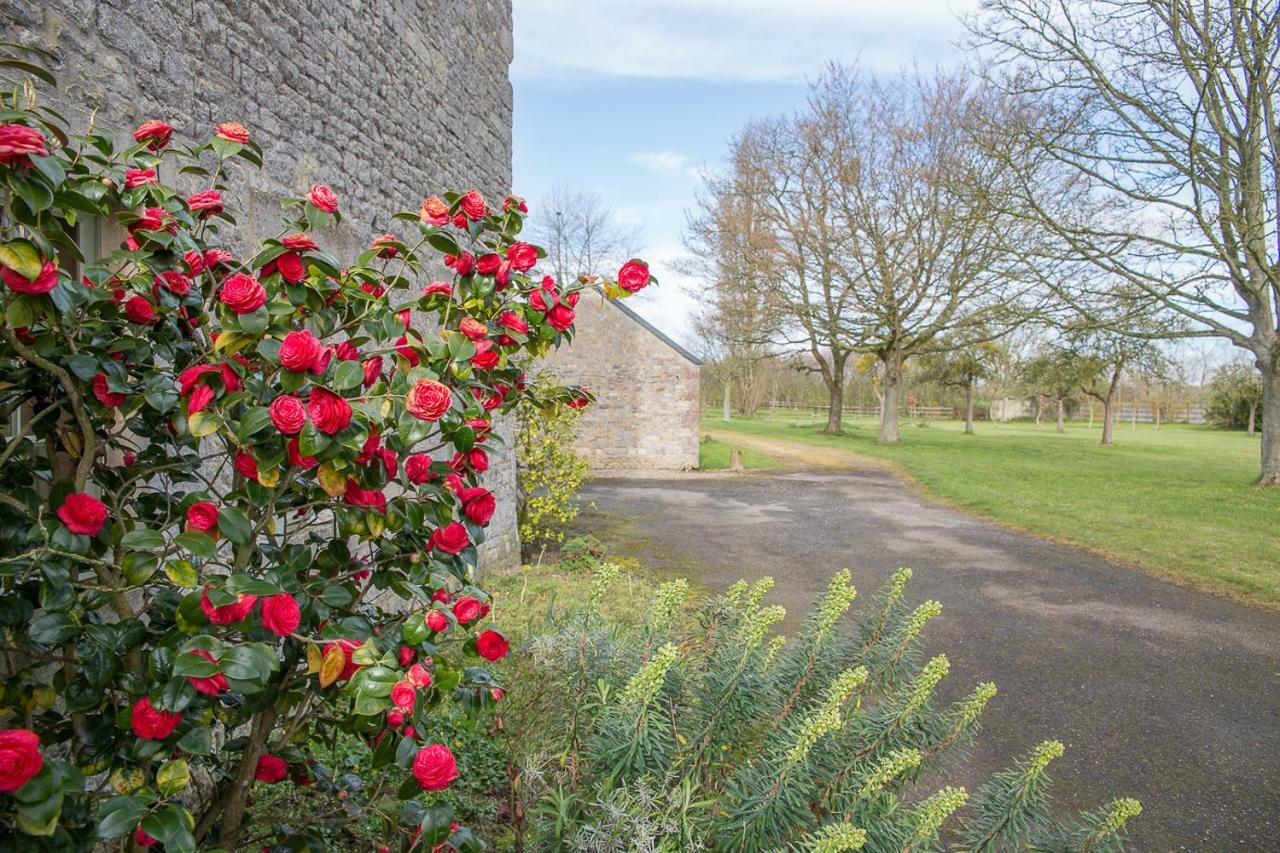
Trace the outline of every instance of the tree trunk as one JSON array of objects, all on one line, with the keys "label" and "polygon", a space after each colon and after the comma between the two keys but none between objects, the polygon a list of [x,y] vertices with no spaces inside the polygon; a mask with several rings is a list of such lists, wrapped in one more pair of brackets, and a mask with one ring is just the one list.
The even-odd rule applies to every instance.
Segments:
[{"label": "tree trunk", "polygon": [[1104,446],[1111,446],[1113,442],[1113,432],[1115,416],[1114,405],[1121,373],[1118,366],[1113,372],[1105,397],[1102,401],[1104,408],[1103,430],[1100,444]]},{"label": "tree trunk", "polygon": [[1063,397],[1058,397],[1056,403],[1056,431],[1062,434],[1065,430],[1065,405]]},{"label": "tree trunk", "polygon": [[[1250,407],[1247,424],[1247,434],[1250,436],[1254,436],[1256,429],[1256,416],[1258,408],[1258,403],[1256,400]],[[1190,417],[1188,414],[1188,422],[1190,422]]]},{"label": "tree trunk", "polygon": [[965,384],[965,434],[974,434],[974,416],[973,389],[971,384]]},{"label": "tree trunk", "polygon": [[1280,486],[1280,365],[1274,363],[1262,368],[1262,378],[1263,394],[1262,400],[1261,449],[1261,467],[1260,486]]},{"label": "tree trunk", "polygon": [[1035,397],[1035,407],[1036,411],[1035,424],[1038,429],[1042,424],[1043,414],[1044,410],[1043,397],[1038,394]]},{"label": "tree trunk", "polygon": [[828,383],[829,404],[828,409],[828,421],[824,432],[828,434],[842,434],[843,399],[844,389],[842,376],[834,381]]},{"label": "tree trunk", "polygon": [[897,356],[893,355],[886,359],[882,359],[884,368],[883,379],[884,390],[881,407],[881,419],[880,430],[877,442],[883,444],[895,444],[900,442],[899,421],[899,403],[902,379],[901,364]]},{"label": "tree trunk", "polygon": [[731,384],[727,376],[724,382],[722,401],[722,421],[727,422],[731,422]]}]

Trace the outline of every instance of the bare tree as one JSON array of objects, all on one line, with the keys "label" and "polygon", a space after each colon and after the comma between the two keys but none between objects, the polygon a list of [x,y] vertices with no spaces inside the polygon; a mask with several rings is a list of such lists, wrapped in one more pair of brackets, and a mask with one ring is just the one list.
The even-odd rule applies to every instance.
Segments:
[{"label": "bare tree", "polygon": [[945,387],[959,388],[963,391],[964,407],[964,434],[974,435],[974,393],[978,382],[991,376],[1006,356],[1002,347],[992,342],[982,342],[965,348],[949,349],[921,360],[922,378],[926,381],[934,381]]},{"label": "bare tree", "polygon": [[852,283],[848,308],[841,319],[859,348],[880,358],[883,396],[879,442],[896,444],[900,439],[898,419],[904,364],[911,357],[965,350],[1000,336],[1026,319],[1033,287],[1020,267],[1023,249],[1013,246],[1036,239],[1025,220],[1008,215],[1010,169],[988,151],[1003,144],[998,128],[1006,113],[998,97],[963,72],[928,78],[905,76],[885,82],[860,80],[836,68],[823,80],[813,100],[825,123],[832,127],[835,172],[839,177],[837,226],[848,235],[847,248],[836,257],[843,278]]},{"label": "bare tree", "polygon": [[1143,373],[1151,377],[1162,377],[1168,374],[1168,361],[1158,346],[1151,339],[1105,327],[1068,330],[1065,340],[1066,351],[1076,360],[1080,391],[1103,404],[1103,426],[1100,444],[1107,447],[1113,445],[1114,405],[1120,381],[1126,371]]},{"label": "bare tree", "polygon": [[[1082,259],[1137,288],[1186,320],[1182,335],[1220,336],[1249,352],[1263,380],[1261,484],[1280,485],[1280,235],[1276,221],[1280,213],[1280,20],[1274,0],[1083,0],[987,0],[986,13],[969,21],[976,43],[994,59],[996,72],[1010,94],[1036,104],[1020,156],[1009,160],[1020,168],[1025,201],[1062,242],[1065,254]],[[1057,168],[1063,178],[1049,193],[1037,169]]]},{"label": "bare tree", "polygon": [[536,217],[532,225],[534,236],[548,253],[545,263],[560,281],[570,281],[584,274],[597,274],[606,269],[616,269],[631,256],[638,241],[636,232],[620,223],[615,212],[593,191],[571,189],[565,186],[556,186],[536,207]]},{"label": "bare tree", "polygon": [[757,332],[750,342],[775,347],[780,354],[806,357],[795,362],[818,371],[828,392],[827,433],[841,433],[845,368],[856,344],[844,322],[852,286],[836,259],[848,239],[836,226],[834,195],[837,184],[827,131],[810,112],[793,117],[753,122],[732,141],[725,173],[708,175],[698,207],[688,218],[688,244],[702,258],[732,257],[713,279],[723,288],[748,294],[733,306],[753,312],[747,319]]}]

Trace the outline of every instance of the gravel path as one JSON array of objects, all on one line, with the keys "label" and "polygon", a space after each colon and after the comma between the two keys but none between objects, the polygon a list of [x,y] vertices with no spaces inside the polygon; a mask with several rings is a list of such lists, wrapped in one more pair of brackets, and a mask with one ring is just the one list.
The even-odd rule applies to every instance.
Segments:
[{"label": "gravel path", "polygon": [[1141,798],[1144,813],[1132,823],[1135,850],[1280,851],[1280,616],[1185,589],[1085,552],[1035,538],[934,503],[881,467],[852,467],[833,458],[817,461],[823,470],[730,475],[691,474],[662,479],[599,479],[587,487],[580,528],[593,531],[620,553],[635,555],[654,568],[682,573],[714,589],[740,578],[776,577],[774,596],[797,622],[808,602],[838,568],[850,567],[859,590],[867,596],[900,565],[916,569],[908,592],[916,601],[936,597],[945,608],[927,631],[929,652],[946,651],[953,667],[944,684],[944,698],[958,697],[980,680],[994,680],[1001,690],[986,712],[979,742],[958,780],[972,789],[1040,740],[1055,736],[1067,745],[1067,755],[1052,768],[1057,800],[1061,806],[1095,808],[1121,794]]}]

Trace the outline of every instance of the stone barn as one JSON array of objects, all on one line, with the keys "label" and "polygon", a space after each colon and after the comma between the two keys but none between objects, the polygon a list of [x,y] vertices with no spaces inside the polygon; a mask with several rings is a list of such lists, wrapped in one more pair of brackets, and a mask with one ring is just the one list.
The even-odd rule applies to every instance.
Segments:
[{"label": "stone barn", "polygon": [[597,403],[583,411],[577,450],[586,458],[595,472],[696,469],[699,457],[700,371],[701,360],[641,317],[623,301],[606,301],[601,292],[586,291],[576,309],[578,317],[575,340],[547,358],[546,367],[561,383],[583,385],[597,394]]},{"label": "stone barn", "polygon": [[[53,54],[58,89],[41,88],[41,101],[62,111],[74,129],[84,129],[91,114],[98,129],[116,132],[119,142],[133,144],[129,134],[142,121],[159,118],[173,125],[175,138],[190,141],[207,138],[220,121],[242,122],[265,151],[263,170],[241,169],[232,184],[242,234],[273,234],[279,223],[280,198],[305,195],[312,182],[330,185],[342,201],[343,223],[322,233],[321,246],[341,258],[355,257],[377,234],[400,231],[390,217],[396,210],[416,210],[427,195],[475,187],[492,200],[511,192],[512,90],[508,73],[513,54],[511,0],[217,0],[211,3],[188,0],[0,0],[0,17],[6,40],[41,47]],[[490,565],[518,560],[514,458],[494,451],[487,479],[500,500],[481,554]],[[513,435],[513,423],[506,417],[496,425],[501,434]]]}]

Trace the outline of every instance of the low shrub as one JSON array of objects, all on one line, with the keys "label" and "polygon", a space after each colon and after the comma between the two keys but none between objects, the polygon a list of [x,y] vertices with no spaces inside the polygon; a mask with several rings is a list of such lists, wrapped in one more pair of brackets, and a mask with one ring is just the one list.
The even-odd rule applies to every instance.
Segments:
[{"label": "low shrub", "polygon": [[[844,618],[856,596],[847,571],[835,575],[792,642],[770,633],[785,611],[763,603],[773,581],[742,582],[688,610],[686,581],[663,583],[652,597],[648,622],[637,631],[621,631],[595,613],[614,579],[608,563],[596,575],[592,596],[577,613],[561,615],[524,643],[515,665],[530,669],[519,681],[540,686],[536,696],[522,696],[505,711],[505,727],[518,753],[508,809],[518,850],[866,850],[883,851],[1043,849],[1107,851],[1123,848],[1125,822],[1140,811],[1137,801],[1117,798],[1096,812],[1061,816],[1048,808],[1048,764],[1063,753],[1062,743],[1048,740],[975,792],[945,783],[946,773],[962,760],[995,684],[978,684],[959,702],[942,706],[933,694],[950,667],[945,655],[924,658],[921,633],[942,607],[932,600],[911,607],[903,594],[912,572],[903,568],[854,619]],[[557,700],[566,694],[581,698],[571,705]]]}]

